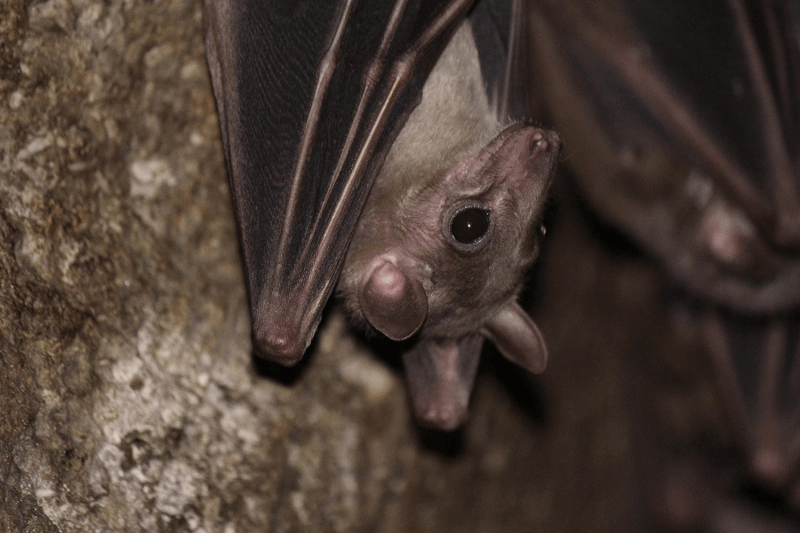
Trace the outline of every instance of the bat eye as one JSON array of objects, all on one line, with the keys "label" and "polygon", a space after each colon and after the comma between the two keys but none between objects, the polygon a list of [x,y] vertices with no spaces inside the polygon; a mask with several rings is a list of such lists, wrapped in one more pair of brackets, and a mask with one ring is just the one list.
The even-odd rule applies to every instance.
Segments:
[{"label": "bat eye", "polygon": [[464,209],[456,213],[451,220],[450,232],[455,240],[463,244],[472,244],[478,241],[484,237],[489,229],[490,223],[489,212],[485,210],[475,207]]},{"label": "bat eye", "polygon": [[488,241],[487,237],[492,227],[491,213],[481,201],[470,200],[456,204],[446,211],[443,222],[442,233],[449,245],[459,252],[468,253],[478,252]]}]

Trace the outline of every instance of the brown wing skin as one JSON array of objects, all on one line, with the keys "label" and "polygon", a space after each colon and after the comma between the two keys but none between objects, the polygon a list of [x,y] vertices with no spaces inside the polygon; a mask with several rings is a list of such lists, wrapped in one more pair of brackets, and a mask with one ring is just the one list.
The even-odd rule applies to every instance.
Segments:
[{"label": "brown wing skin", "polygon": [[427,74],[457,25],[465,15],[473,0],[328,1],[324,0],[206,0],[207,54],[218,108],[251,305],[255,349],[265,357],[288,366],[299,361],[315,333],[323,308],[335,285],[355,225],[385,153],[418,99]]},{"label": "brown wing skin", "polygon": [[755,0],[650,2],[643,0],[566,1],[540,0],[532,3],[531,30],[539,97],[568,149],[566,161],[594,207],[660,259],[675,279],[697,294],[734,307],[758,311],[788,309],[800,300],[800,62],[788,2]]},{"label": "brown wing skin", "polygon": [[526,104],[526,91],[528,67],[525,24],[526,2],[522,0],[480,0],[470,13],[469,20],[479,56],[482,76],[486,84],[486,90],[490,101],[494,103],[499,121],[528,119]]}]

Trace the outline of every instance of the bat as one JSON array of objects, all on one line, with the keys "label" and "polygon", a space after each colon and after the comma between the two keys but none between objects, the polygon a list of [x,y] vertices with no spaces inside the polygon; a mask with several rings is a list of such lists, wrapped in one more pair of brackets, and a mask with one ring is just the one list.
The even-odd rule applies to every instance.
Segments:
[{"label": "bat", "polygon": [[639,353],[628,365],[635,377],[631,400],[637,407],[631,411],[637,469],[650,520],[658,531],[691,531],[712,533],[730,531],[755,531],[788,532],[797,530],[800,492],[800,310],[757,316],[709,305],[696,304],[686,309],[696,320],[699,348],[707,354],[682,380],[668,375],[679,367],[681,373],[694,366],[693,356],[683,354],[667,358],[665,364],[651,360],[642,364],[649,356]]},{"label": "bat", "polygon": [[680,1],[655,3],[642,0],[567,1],[539,0],[531,3],[531,47],[539,105],[571,148],[567,163],[588,200],[604,218],[625,231],[665,266],[671,278],[701,297],[732,308],[756,312],[773,312],[788,309],[800,303],[800,61],[790,2],[779,0]]},{"label": "bat", "polygon": [[218,110],[246,276],[253,326],[254,347],[262,356],[287,366],[297,363],[311,342],[330,294],[336,288],[354,322],[396,341],[409,339],[409,349],[403,358],[414,410],[421,423],[448,430],[463,423],[484,337],[492,340],[502,354],[532,372],[543,372],[548,355],[539,329],[516,302],[526,271],[536,258],[544,231],[541,222],[544,202],[558,159],[560,140],[556,134],[523,121],[510,122],[507,117],[522,108],[515,67],[522,37],[519,1],[484,0],[473,6],[471,1],[259,1],[207,0],[207,56]]},{"label": "bat", "polygon": [[[735,471],[712,476],[713,490],[669,489],[670,483],[645,481],[665,493],[663,511],[671,516],[672,527],[681,531],[728,531],[731,524],[758,523],[763,530],[782,530],[765,524],[752,495],[755,487],[775,500],[769,521],[784,514],[796,518],[800,505],[800,412],[800,354],[797,311],[800,304],[800,59],[798,48],[797,4],[779,0],[742,0],[651,2],[640,0],[538,0],[530,4],[531,53],[539,112],[548,115],[570,149],[565,163],[592,207],[605,219],[624,231],[663,265],[671,280],[689,292],[706,314],[698,323],[716,389],[740,458]],[[682,471],[680,464],[697,450],[673,451],[671,474]],[[699,501],[686,494],[719,492],[724,495]],[[708,463],[687,477],[704,478]]]}]

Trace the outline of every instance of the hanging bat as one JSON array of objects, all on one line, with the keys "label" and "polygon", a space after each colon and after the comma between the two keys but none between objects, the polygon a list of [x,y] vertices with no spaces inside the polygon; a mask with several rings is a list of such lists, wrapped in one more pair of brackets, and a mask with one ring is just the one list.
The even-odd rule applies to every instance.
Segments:
[{"label": "hanging bat", "polygon": [[[668,493],[664,512],[673,513],[673,526],[680,531],[729,531],[731,523],[748,530],[737,517],[759,522],[752,496],[754,486],[775,500],[771,513],[795,516],[800,512],[800,359],[797,310],[800,306],[800,59],[798,52],[797,6],[781,0],[741,0],[650,2],[643,0],[538,0],[530,5],[532,51],[541,109],[548,114],[570,148],[566,162],[593,209],[629,235],[663,264],[671,279],[703,302],[708,317],[698,323],[708,351],[715,385],[740,457],[735,474],[714,475],[712,491],[684,486],[670,493],[670,483],[645,479],[650,486]],[[677,465],[697,450],[672,451],[674,463],[665,471],[682,471]],[[693,499],[685,494],[727,492],[722,498]],[[704,477],[702,468],[688,477]]]},{"label": "hanging bat", "polygon": [[[636,377],[633,394],[632,429],[639,480],[654,529],[660,531],[718,533],[733,531],[796,532],[800,513],[800,310],[763,316],[756,316],[696,303],[686,310],[695,318],[700,347],[705,348],[707,358],[695,366],[691,356],[676,354],[681,366],[671,357],[662,365],[641,354],[628,367]],[[668,375],[687,364],[695,369],[679,379]],[[717,401],[708,392],[716,393]]]},{"label": "hanging bat", "polygon": [[413,339],[403,360],[415,411],[422,423],[449,430],[463,422],[484,337],[491,339],[503,355],[531,371],[542,372],[548,355],[540,331],[515,301],[525,273],[538,254],[544,201],[558,158],[561,143],[555,134],[522,121],[508,124],[507,116],[520,110],[519,86],[513,73],[522,34],[519,2],[484,0],[472,8],[470,1],[261,1],[207,0],[207,54],[218,108],[251,305],[255,349],[265,357],[285,365],[295,365],[309,345],[320,320],[322,309],[336,286],[355,322],[395,340]]},{"label": "hanging bat", "polygon": [[790,3],[782,0],[741,0],[653,2],[642,0],[539,0],[531,3],[532,55],[541,104],[571,149],[567,160],[583,192],[598,213],[630,235],[664,265],[672,278],[697,295],[734,308],[760,313],[789,309],[800,302],[800,60]]}]

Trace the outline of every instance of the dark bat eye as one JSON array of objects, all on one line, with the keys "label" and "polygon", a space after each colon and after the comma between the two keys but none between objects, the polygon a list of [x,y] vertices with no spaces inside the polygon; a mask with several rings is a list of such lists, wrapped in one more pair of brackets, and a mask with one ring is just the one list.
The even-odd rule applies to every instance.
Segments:
[{"label": "dark bat eye", "polygon": [[461,253],[469,255],[479,252],[490,242],[489,236],[493,231],[494,225],[489,207],[485,202],[477,199],[468,199],[455,202],[444,213],[441,228],[442,236],[449,246]]},{"label": "dark bat eye", "polygon": [[470,207],[457,212],[452,218],[450,226],[450,232],[454,239],[460,243],[465,244],[472,244],[478,241],[485,236],[490,226],[490,215],[488,211],[477,207]]}]

